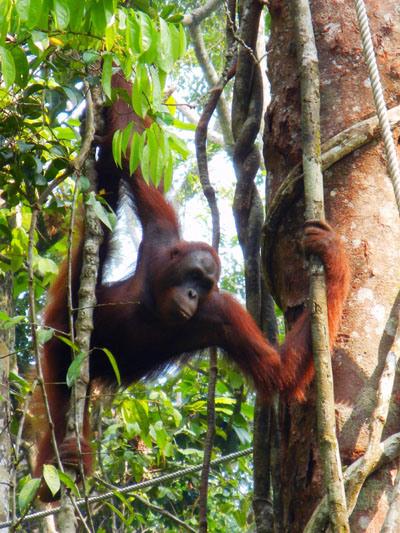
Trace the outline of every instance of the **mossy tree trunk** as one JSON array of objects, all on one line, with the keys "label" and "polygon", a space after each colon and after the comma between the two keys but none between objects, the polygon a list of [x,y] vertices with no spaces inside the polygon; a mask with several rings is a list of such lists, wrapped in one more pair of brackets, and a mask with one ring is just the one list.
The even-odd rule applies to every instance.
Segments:
[{"label": "mossy tree trunk", "polygon": [[[9,329],[0,329],[0,381],[1,385],[0,402],[0,522],[9,520],[10,506],[10,491],[12,478],[11,475],[13,470],[12,460],[10,432],[10,418],[11,414],[9,388],[9,380],[10,360],[14,345],[14,333],[13,328]],[[12,317],[12,279],[10,273],[0,273],[0,310]]]}]

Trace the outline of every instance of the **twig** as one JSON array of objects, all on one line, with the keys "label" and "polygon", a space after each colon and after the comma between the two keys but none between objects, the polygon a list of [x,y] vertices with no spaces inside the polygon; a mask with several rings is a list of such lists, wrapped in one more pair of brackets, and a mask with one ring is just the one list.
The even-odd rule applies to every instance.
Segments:
[{"label": "twig", "polygon": [[[310,300],[312,341],[318,398],[316,402],[321,456],[323,464],[325,481],[327,488],[330,513],[330,522],[332,530],[336,532],[350,532],[339,448],[335,430],[335,408],[332,370],[329,344],[326,290],[324,270],[321,261],[317,258],[310,257]],[[292,3],[292,14],[296,37],[298,67],[300,75],[301,99],[301,113],[303,162],[306,220],[324,219],[324,196],[320,154],[320,119],[319,74],[317,52],[315,42],[310,8],[308,0],[297,0]]]},{"label": "twig", "polygon": [[[34,254],[35,233],[40,206],[36,203],[32,205],[31,220],[28,239],[28,304],[29,308],[28,310],[31,329],[32,345],[36,364],[37,378],[42,390],[43,400],[51,434],[51,439],[56,459],[57,464],[60,470],[64,472],[59,453],[54,427],[47,395],[44,384],[42,365],[41,365],[39,342],[37,333],[36,310],[35,285],[33,262]],[[71,500],[78,515],[81,516],[79,509],[74,501]],[[16,528],[19,522],[13,524]]]},{"label": "twig", "polygon": [[199,24],[206,18],[211,15],[211,13],[217,9],[220,4],[222,4],[222,0],[208,0],[204,5],[193,10],[192,13],[187,14],[183,17],[182,24],[185,25]]},{"label": "twig", "polygon": [[[67,178],[75,172],[80,173],[84,163],[86,160],[89,154],[94,135],[94,131],[87,132],[82,140],[81,148],[77,157],[71,161],[69,165],[64,172],[54,179],[40,195],[37,201],[38,206],[42,206],[45,202],[52,191],[58,186]],[[90,98],[90,90],[88,85],[85,81],[84,85],[86,98]]]},{"label": "twig", "polygon": [[[216,86],[219,82],[219,77],[211,61],[206,47],[204,41],[200,26],[201,21],[208,16],[217,8],[219,4],[222,4],[222,0],[210,0],[206,5],[193,11],[191,15],[187,15],[184,19],[184,24],[188,25],[193,46],[198,63],[204,74],[209,88]],[[222,132],[226,149],[229,154],[232,144],[231,123],[229,110],[225,98],[220,94],[217,106],[218,117]]]},{"label": "twig", "polygon": [[[220,220],[215,191],[211,184],[209,177],[206,147],[208,125],[226,84],[233,75],[235,69],[231,66],[233,53],[229,50],[226,57],[226,64],[223,75],[218,83],[212,90],[203,111],[196,130],[195,137],[196,154],[200,181],[211,211],[212,221],[212,245],[218,252],[220,237]],[[215,393],[218,370],[218,363],[217,350],[213,347],[210,352],[209,375],[207,406],[207,431],[205,440],[203,462],[200,485],[199,508],[199,532],[207,532],[207,513],[208,483],[212,451],[215,433]]]},{"label": "twig", "polygon": [[203,190],[203,192],[209,204],[211,212],[213,233],[212,242],[213,247],[218,250],[220,235],[220,226],[218,206],[217,205],[215,191],[211,184],[209,177],[206,148],[208,125],[218,103],[220,97],[225,86],[234,75],[235,71],[235,64],[232,65],[233,59],[233,52],[229,51],[227,55],[227,60],[225,70],[219,81],[214,88],[210,91],[210,95],[198,123],[195,134],[195,143],[198,169],[199,171],[199,177]]},{"label": "twig", "polygon": [[212,452],[215,434],[215,394],[218,371],[217,348],[211,348],[209,351],[209,376],[207,402],[207,431],[204,445],[203,464],[201,474],[199,496],[199,533],[207,533],[207,511],[208,487],[211,459]]},{"label": "twig", "polygon": [[187,524],[182,520],[168,511],[157,505],[153,504],[144,498],[136,494],[135,498],[150,509],[168,518],[177,524],[182,528],[192,533],[196,533],[196,530]]},{"label": "twig", "polygon": [[[186,106],[187,105],[177,104],[177,109],[192,125],[197,125],[199,121],[199,116]],[[218,132],[214,131],[210,131],[208,130],[207,134],[207,138],[213,143],[223,147],[224,145],[224,140],[222,136]],[[1,254],[0,259],[1,261]]]}]

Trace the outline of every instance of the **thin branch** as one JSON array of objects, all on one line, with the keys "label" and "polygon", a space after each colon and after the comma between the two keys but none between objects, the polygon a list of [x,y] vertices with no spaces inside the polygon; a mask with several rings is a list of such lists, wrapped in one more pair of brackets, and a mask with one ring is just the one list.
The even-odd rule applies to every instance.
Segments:
[{"label": "thin branch", "polygon": [[[183,116],[192,124],[197,126],[199,121],[199,116],[195,113],[190,110],[187,105],[178,104],[176,107]],[[224,145],[224,140],[222,136],[218,133],[214,131],[210,132],[208,129],[207,134],[207,139],[216,144],[223,147]],[[0,259],[1,261],[1,256]]]},{"label": "thin branch", "polygon": [[144,498],[136,494],[135,498],[150,509],[166,517],[172,521],[177,524],[182,528],[192,533],[196,533],[196,530],[187,524],[176,516],[161,507],[150,502]]},{"label": "thin branch", "polygon": [[[36,365],[37,379],[42,389],[43,400],[51,434],[51,439],[58,467],[62,472],[64,469],[60,458],[49,402],[45,388],[40,353],[39,341],[37,331],[37,321],[35,289],[35,282],[33,262],[34,257],[35,235],[40,206],[37,204],[32,205],[31,220],[28,237],[28,310],[31,329],[32,344]],[[76,512],[81,516],[79,509],[74,501],[72,501]],[[12,525],[17,526],[18,522]]]},{"label": "thin branch", "polygon": [[[211,92],[198,124],[195,135],[196,154],[200,181],[211,211],[212,219],[212,245],[218,252],[220,237],[220,218],[215,191],[211,184],[209,177],[206,147],[208,125],[226,84],[234,74],[236,68],[231,66],[233,61],[232,52],[228,50],[224,72],[219,82]],[[208,393],[207,402],[207,431],[205,440],[203,462],[200,485],[199,508],[199,531],[205,533],[207,529],[207,512],[208,484],[212,451],[215,434],[215,393],[218,370],[218,358],[216,348],[211,348],[210,353]]]},{"label": "thin branch", "polygon": [[207,402],[207,429],[204,446],[203,463],[201,474],[199,494],[199,533],[206,533],[208,525],[207,518],[208,487],[212,452],[215,435],[215,422],[216,418],[215,409],[215,395],[218,372],[218,356],[216,347],[209,350],[209,376]]},{"label": "thin branch", "polygon": [[[46,201],[51,192],[67,178],[76,172],[80,172],[89,154],[93,140],[95,131],[91,129],[95,127],[92,121],[91,123],[89,131],[85,133],[79,153],[77,157],[69,163],[68,167],[64,171],[64,172],[54,179],[40,195],[37,201],[38,206],[42,206]],[[91,98],[88,84],[85,82],[84,84],[86,99]]]},{"label": "thin branch", "polygon": [[222,0],[210,0],[202,6],[198,8],[193,10],[191,14],[187,14],[183,17],[182,24],[187,26],[200,24],[203,20],[209,16],[218,8],[221,3],[222,5]]},{"label": "thin branch", "polygon": [[[206,17],[199,18],[195,15],[193,18],[193,14],[199,10],[193,10],[191,22],[187,23],[196,57],[206,79],[209,88],[216,86],[219,81],[219,77],[211,61],[206,47],[204,42],[203,35],[200,28],[200,22]],[[224,140],[226,149],[229,153],[229,148],[232,144],[232,139],[230,113],[225,99],[222,94],[218,99],[217,111],[222,133]],[[208,4],[213,7],[204,11],[208,17],[212,12],[222,1],[210,1]],[[188,20],[190,16],[188,15]]]},{"label": "thin branch", "polygon": [[[330,513],[330,523],[333,531],[342,532],[350,532],[339,447],[335,429],[335,405],[333,387],[333,378],[329,345],[328,322],[325,276],[321,261],[315,257],[310,257],[310,301],[312,341],[318,398],[316,403],[321,456],[323,464],[325,481],[327,488]],[[298,69],[300,74],[302,141],[306,220],[324,219],[324,196],[320,152],[320,109],[318,60],[310,8],[308,0],[295,0],[292,4],[292,15],[296,37]]]},{"label": "thin branch", "polygon": [[218,103],[220,97],[225,86],[234,75],[236,65],[232,64],[233,58],[230,51],[227,57],[226,68],[221,78],[214,88],[210,91],[210,95],[198,123],[195,134],[195,142],[197,161],[199,173],[199,177],[203,190],[203,192],[209,204],[211,212],[213,233],[212,242],[213,247],[218,250],[220,235],[220,228],[219,213],[217,205],[215,191],[211,184],[209,177],[207,156],[206,149],[207,135],[208,125]]}]

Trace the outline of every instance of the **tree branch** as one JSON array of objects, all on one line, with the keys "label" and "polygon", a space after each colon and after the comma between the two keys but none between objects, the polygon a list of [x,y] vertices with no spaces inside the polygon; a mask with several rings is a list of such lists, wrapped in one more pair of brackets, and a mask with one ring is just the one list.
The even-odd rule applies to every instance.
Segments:
[{"label": "tree branch", "polygon": [[[321,456],[323,464],[325,481],[327,488],[330,513],[330,524],[333,532],[350,532],[339,447],[335,430],[335,405],[333,387],[333,378],[329,342],[329,335],[325,277],[323,265],[318,257],[310,257],[310,303],[312,344],[318,397],[316,403]],[[291,5],[296,39],[298,68],[300,76],[302,141],[305,202],[305,220],[325,219],[323,182],[320,153],[320,109],[318,60],[310,8],[308,0],[295,0]]]},{"label": "tree branch", "polygon": [[[211,61],[206,48],[200,26],[200,22],[212,13],[222,1],[220,0],[211,0],[203,7],[193,11],[191,15],[187,15],[187,23],[196,57],[206,79],[209,88],[216,86],[219,81],[219,77]],[[222,94],[218,101],[217,109],[219,122],[227,151],[229,152],[229,148],[232,144],[231,122],[229,110],[225,99]],[[202,16],[197,15],[201,12]]]},{"label": "tree branch", "polygon": [[[212,219],[212,245],[218,252],[220,237],[220,218],[215,191],[211,184],[209,177],[206,147],[208,125],[226,84],[233,76],[235,72],[234,58],[234,51],[228,50],[226,57],[224,73],[218,83],[210,92],[209,98],[201,116],[195,134],[195,141],[197,161],[200,181],[211,211]],[[207,514],[208,482],[212,451],[215,434],[215,393],[218,371],[218,360],[216,348],[210,348],[210,355],[209,376],[207,406],[207,431],[204,448],[203,466],[201,475],[199,503],[199,531],[203,533],[207,532]]]}]

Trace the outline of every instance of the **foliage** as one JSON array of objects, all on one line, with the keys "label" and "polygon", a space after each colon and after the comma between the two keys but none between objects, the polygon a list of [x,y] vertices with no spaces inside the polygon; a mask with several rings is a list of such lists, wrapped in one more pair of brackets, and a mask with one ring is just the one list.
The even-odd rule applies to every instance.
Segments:
[{"label": "foliage", "polygon": [[[102,421],[101,428],[107,428],[96,442],[101,442],[98,452],[101,477],[116,485],[125,485],[202,462],[202,450],[207,426],[206,403],[208,379],[207,358],[197,358],[177,373],[176,368],[171,369],[168,375],[150,384],[137,384],[118,394],[111,405],[107,406],[96,403],[94,418]],[[249,446],[251,442],[250,426],[253,415],[253,404],[248,402],[247,392],[240,374],[229,370],[221,360],[220,378],[217,385],[216,409],[217,417],[217,433],[215,451],[224,454]],[[241,531],[241,524],[247,520],[250,501],[248,493],[251,473],[249,457],[239,461],[213,469],[211,477],[210,525],[212,531]],[[197,503],[199,474],[193,474],[167,484],[148,489],[140,495],[178,516],[191,526],[196,527]],[[147,527],[156,528],[161,516],[137,500],[134,495],[125,498],[123,513],[126,519],[132,512],[132,526],[138,526],[144,516]],[[164,518],[165,531],[176,531],[176,525]],[[110,512],[104,507],[104,513]]]}]

